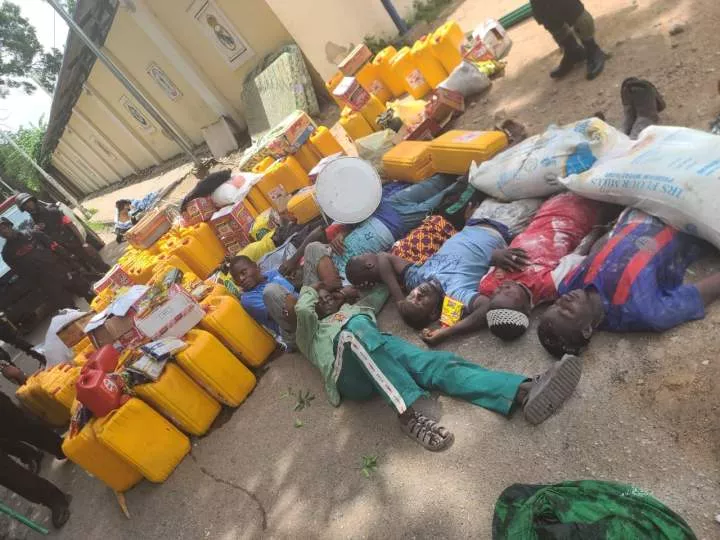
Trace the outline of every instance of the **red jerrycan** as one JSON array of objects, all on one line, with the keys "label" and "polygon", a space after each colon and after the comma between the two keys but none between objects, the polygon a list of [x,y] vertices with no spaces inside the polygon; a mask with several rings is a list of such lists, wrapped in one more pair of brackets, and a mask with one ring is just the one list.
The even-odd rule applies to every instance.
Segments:
[{"label": "red jerrycan", "polygon": [[88,356],[88,362],[83,367],[83,373],[93,370],[98,370],[107,373],[111,373],[116,369],[120,355],[118,351],[111,345],[106,345]]},{"label": "red jerrycan", "polygon": [[82,373],[76,384],[77,396],[78,401],[87,407],[92,412],[94,416],[99,418],[120,407],[123,403],[130,398],[123,393],[123,383],[121,378],[114,374],[108,374],[100,370],[89,370]]}]

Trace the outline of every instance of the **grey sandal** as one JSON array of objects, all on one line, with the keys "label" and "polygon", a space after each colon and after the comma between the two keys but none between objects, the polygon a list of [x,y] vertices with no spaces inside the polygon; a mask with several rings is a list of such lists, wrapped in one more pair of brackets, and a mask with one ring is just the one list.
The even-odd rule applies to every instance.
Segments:
[{"label": "grey sandal", "polygon": [[536,425],[543,422],[558,410],[563,403],[571,396],[580,380],[582,369],[582,360],[577,356],[566,354],[563,358],[544,373],[532,381],[532,386],[523,407],[524,416],[529,423]]},{"label": "grey sandal", "polygon": [[448,430],[440,425],[435,421],[415,411],[406,423],[401,421],[401,428],[406,435],[420,444],[427,450],[435,452],[441,451],[446,449],[451,445],[454,440],[454,435]]}]

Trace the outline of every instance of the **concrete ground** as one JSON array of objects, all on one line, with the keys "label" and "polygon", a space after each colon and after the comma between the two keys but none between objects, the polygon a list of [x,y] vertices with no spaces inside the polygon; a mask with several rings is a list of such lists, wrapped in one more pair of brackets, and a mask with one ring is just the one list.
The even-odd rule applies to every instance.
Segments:
[{"label": "concrete ground", "polygon": [[[585,373],[576,393],[557,415],[539,427],[528,426],[518,414],[510,420],[457,400],[435,396],[422,404],[456,434],[455,446],[440,455],[425,451],[401,434],[393,414],[383,402],[345,403],[338,409],[327,405],[318,373],[299,355],[283,355],[269,363],[251,397],[236,411],[225,411],[209,435],[193,441],[192,453],[162,486],[143,482],[126,494],[131,519],[124,518],[110,490],[75,466],[46,459],[43,474],[74,495],[72,518],[56,538],[216,538],[491,538],[492,508],[502,490],[514,483],[547,483],[592,478],[629,483],[650,492],[686,519],[700,539],[720,539],[720,526],[713,517],[720,512],[720,429],[717,397],[720,393],[720,342],[715,338],[720,324],[720,307],[712,307],[705,318],[660,335],[597,335],[585,357]],[[618,89],[623,76],[651,76],[668,98],[667,122],[703,128],[718,111],[715,70],[720,49],[720,34],[716,33],[717,5],[711,0],[587,0],[586,5],[597,17],[599,42],[614,55],[603,76],[589,84],[578,71],[560,84],[549,80],[546,73],[560,58],[548,36],[531,21],[510,32],[515,42],[505,78],[496,81],[490,93],[474,101],[457,125],[462,128],[489,128],[498,110],[519,118],[536,132],[552,121],[571,121],[603,108],[613,124],[620,120]],[[442,347],[490,368],[536,374],[551,365],[532,330],[515,344],[502,345],[485,333],[451,342]],[[523,1],[503,0],[493,3],[468,0],[456,2],[453,14],[465,28],[519,6]],[[393,307],[389,305],[379,318],[381,328],[420,344],[416,334],[401,324]],[[0,498],[48,525],[48,512],[2,492]],[[294,400],[282,396],[289,388],[312,392],[317,398],[303,411],[293,412]],[[28,538],[31,533],[0,517],[0,538]],[[690,281],[720,268],[720,259],[715,256],[691,268]],[[377,471],[368,480],[360,471],[363,456],[377,456]],[[668,29],[678,21],[685,31],[669,37]]]}]

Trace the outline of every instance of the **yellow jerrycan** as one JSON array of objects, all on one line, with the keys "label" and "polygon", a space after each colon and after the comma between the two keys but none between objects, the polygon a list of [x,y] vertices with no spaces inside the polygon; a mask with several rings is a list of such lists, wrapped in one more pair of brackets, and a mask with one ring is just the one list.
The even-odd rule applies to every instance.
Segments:
[{"label": "yellow jerrycan", "polygon": [[245,311],[237,300],[228,296],[214,296],[205,299],[201,304],[208,312],[199,325],[205,330],[213,334],[249,367],[258,367],[262,365],[274,350],[276,346],[274,339]]},{"label": "yellow jerrycan", "polygon": [[326,157],[339,153],[344,154],[344,149],[326,126],[319,126],[317,130],[310,138],[310,142],[315,149],[321,156]]},{"label": "yellow jerrycan", "polygon": [[241,362],[212,334],[203,330],[193,329],[183,338],[188,347],[176,354],[176,361],[188,375],[218,401],[228,406],[237,407],[244,401],[256,385],[256,376]]}]

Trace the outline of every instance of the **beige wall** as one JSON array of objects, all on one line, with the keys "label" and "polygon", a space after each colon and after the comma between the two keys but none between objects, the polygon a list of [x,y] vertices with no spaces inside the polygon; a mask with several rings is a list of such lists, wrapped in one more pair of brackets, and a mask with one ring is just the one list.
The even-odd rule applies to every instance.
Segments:
[{"label": "beige wall", "polygon": [[157,18],[191,58],[196,65],[200,66],[205,76],[212,81],[228,102],[239,111],[244,110],[241,96],[243,83],[246,76],[264,57],[278,49],[281,45],[291,42],[292,38],[283,25],[263,0],[217,0],[216,4],[226,15],[237,30],[254,51],[254,55],[248,62],[236,69],[229,66],[212,43],[199,29],[193,18],[192,0],[146,0],[148,5]]},{"label": "beige wall", "polygon": [[[290,32],[306,56],[323,78],[327,80],[336,72],[338,56],[342,56],[343,52],[362,42],[366,35],[397,35],[397,29],[379,0],[266,0],[268,4]],[[396,6],[401,15],[408,13],[412,5],[412,0],[396,1]]]}]

